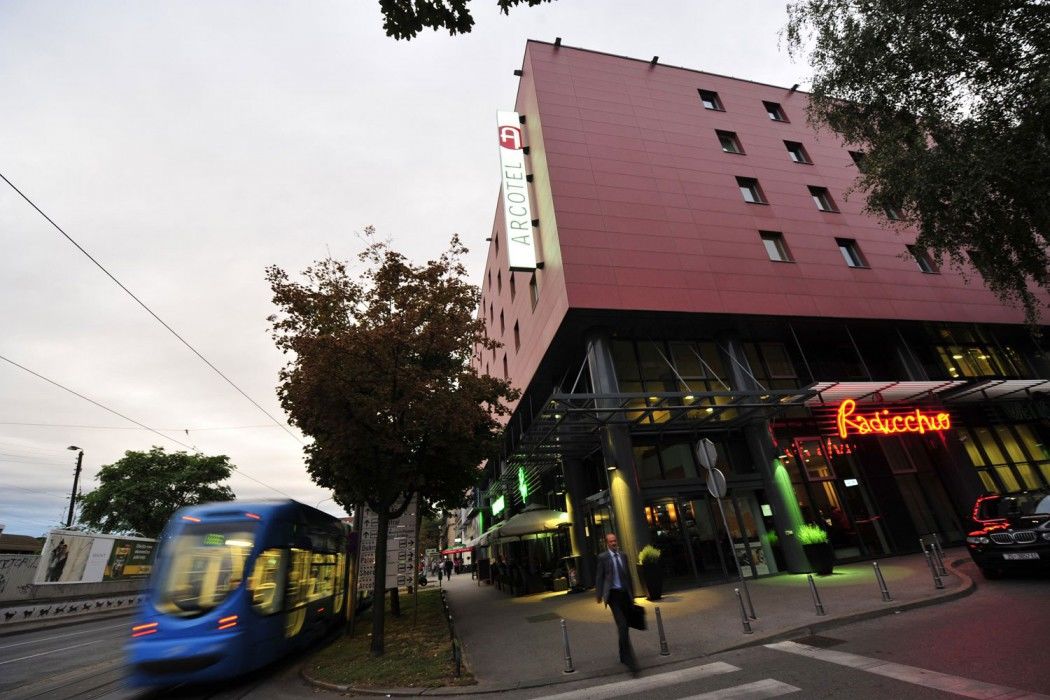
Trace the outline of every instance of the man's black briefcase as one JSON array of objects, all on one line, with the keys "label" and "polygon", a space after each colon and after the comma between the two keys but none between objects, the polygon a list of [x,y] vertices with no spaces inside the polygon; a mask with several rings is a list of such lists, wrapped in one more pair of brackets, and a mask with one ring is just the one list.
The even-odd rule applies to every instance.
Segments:
[{"label": "man's black briefcase", "polygon": [[632,604],[629,609],[628,614],[628,623],[629,627],[639,630],[646,630],[646,626],[645,609],[641,606],[636,604]]}]

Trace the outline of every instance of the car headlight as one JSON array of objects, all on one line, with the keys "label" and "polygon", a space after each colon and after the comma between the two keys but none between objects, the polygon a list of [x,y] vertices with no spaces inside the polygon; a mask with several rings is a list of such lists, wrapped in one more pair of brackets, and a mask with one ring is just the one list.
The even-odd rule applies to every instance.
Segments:
[{"label": "car headlight", "polygon": [[1050,541],[1050,531],[1042,533],[1042,538],[1045,540]]},{"label": "car headlight", "polygon": [[991,540],[986,536],[968,536],[966,539],[967,543],[972,544],[989,544]]}]

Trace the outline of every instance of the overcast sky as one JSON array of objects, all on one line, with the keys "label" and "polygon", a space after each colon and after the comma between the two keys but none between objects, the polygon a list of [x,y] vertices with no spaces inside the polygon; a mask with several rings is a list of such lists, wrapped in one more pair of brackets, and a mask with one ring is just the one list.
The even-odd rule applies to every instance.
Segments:
[{"label": "overcast sky", "polygon": [[[281,359],[269,337],[266,316],[273,311],[263,268],[273,263],[295,272],[327,254],[350,259],[360,247],[355,234],[369,224],[419,262],[437,254],[457,231],[469,246],[471,275],[479,280],[498,193],[495,111],[512,108],[526,39],[531,38],[613,53],[787,86],[808,81],[808,67],[790,62],[780,44],[785,0],[566,0],[498,15],[495,0],[473,0],[474,33],[456,37],[429,32],[408,43],[385,38],[377,0],[297,1],[60,2],[0,0],[0,170],[85,249],[268,411],[283,420],[274,392]],[[276,492],[235,473],[230,485],[241,499],[287,495],[335,514],[343,513],[305,473],[300,443],[273,423],[189,352],[4,183],[0,182],[0,354],[206,454],[227,454],[240,472],[266,483]],[[38,535],[65,519],[77,445],[85,451],[82,491],[91,490],[97,469],[130,450],[183,449],[0,360],[0,521],[9,533]]]}]

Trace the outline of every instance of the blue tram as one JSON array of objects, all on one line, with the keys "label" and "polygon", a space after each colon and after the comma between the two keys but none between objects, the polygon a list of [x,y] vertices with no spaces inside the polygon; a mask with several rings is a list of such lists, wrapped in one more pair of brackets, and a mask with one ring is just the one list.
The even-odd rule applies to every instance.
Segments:
[{"label": "blue tram", "polygon": [[341,521],[316,509],[291,500],[264,502],[226,502],[187,507],[176,512],[165,528],[145,600],[132,627],[128,650],[132,685],[145,686],[207,682],[236,676],[260,667],[318,638],[342,619],[346,595],[347,529]]}]

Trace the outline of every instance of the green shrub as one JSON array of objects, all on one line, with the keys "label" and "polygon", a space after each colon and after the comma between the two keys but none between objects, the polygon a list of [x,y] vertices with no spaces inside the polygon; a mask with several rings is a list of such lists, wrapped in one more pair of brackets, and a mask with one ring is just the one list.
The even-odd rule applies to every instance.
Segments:
[{"label": "green shrub", "polygon": [[662,552],[657,548],[651,545],[646,545],[639,553],[639,564],[658,563]]},{"label": "green shrub", "polygon": [[828,542],[828,536],[826,531],[819,526],[810,524],[803,524],[797,529],[797,533],[800,543],[804,545],[809,544],[820,544]]}]

